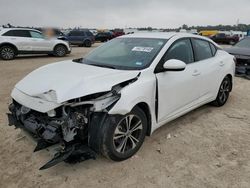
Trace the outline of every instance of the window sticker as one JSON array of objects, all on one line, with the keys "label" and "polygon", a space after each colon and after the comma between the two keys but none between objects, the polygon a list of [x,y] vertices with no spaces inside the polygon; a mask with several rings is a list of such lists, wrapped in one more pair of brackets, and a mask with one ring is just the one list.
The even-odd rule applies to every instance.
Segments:
[{"label": "window sticker", "polygon": [[155,48],[149,47],[135,47],[131,50],[134,51],[141,52],[145,52],[149,53]]},{"label": "window sticker", "polygon": [[135,64],[139,66],[140,66],[144,63],[140,62],[136,62]]}]

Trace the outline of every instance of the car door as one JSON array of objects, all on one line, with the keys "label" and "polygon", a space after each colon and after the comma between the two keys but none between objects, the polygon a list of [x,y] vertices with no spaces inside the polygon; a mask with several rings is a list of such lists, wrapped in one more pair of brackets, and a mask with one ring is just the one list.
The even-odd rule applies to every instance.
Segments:
[{"label": "car door", "polygon": [[200,91],[200,98],[201,102],[204,101],[208,100],[212,98],[214,94],[213,92],[215,87],[214,87],[218,81],[220,76],[220,67],[223,63],[222,59],[218,56],[216,56],[217,50],[217,48],[211,43],[209,41],[196,38],[192,38],[192,42],[194,50],[196,64],[201,74],[200,77],[201,82],[203,82],[199,85]]},{"label": "car door", "polygon": [[28,30],[16,29],[14,29],[9,31],[2,35],[8,38],[8,40],[16,46],[17,46],[18,50],[21,51],[31,51],[32,49],[30,34],[29,34]]},{"label": "car door", "polygon": [[[181,39],[173,43],[161,60],[156,69],[156,76],[158,88],[158,123],[162,122],[178,114],[195,105],[200,96],[200,72],[199,68],[195,62],[194,64],[194,56],[190,38],[184,38],[186,39]],[[172,71],[159,71],[165,62],[171,59],[175,59],[180,60],[186,63],[187,65],[185,70],[176,72]]]},{"label": "car door", "polygon": [[50,39],[46,38],[42,35],[42,33],[35,31],[30,30],[29,32],[31,37],[32,49],[32,51],[37,52],[48,52],[52,51],[54,46],[53,45],[52,41]]}]

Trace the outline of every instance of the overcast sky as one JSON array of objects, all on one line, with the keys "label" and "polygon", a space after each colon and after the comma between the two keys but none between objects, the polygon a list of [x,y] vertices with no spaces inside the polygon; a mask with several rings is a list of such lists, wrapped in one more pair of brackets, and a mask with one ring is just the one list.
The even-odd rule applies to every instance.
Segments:
[{"label": "overcast sky", "polygon": [[236,24],[238,18],[242,24],[243,23],[250,24],[250,18],[249,14],[250,10],[250,0],[0,0],[0,25],[10,23],[14,25],[27,26],[44,26],[67,27],[73,27],[77,26],[89,28],[144,27],[150,26],[160,28],[171,28],[178,27],[184,24],[190,25],[206,25],[229,24]]}]

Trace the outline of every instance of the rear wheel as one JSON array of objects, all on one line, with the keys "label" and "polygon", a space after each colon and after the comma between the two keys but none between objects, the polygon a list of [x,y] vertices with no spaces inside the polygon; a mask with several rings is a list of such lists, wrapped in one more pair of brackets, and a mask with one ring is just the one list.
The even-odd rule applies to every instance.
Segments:
[{"label": "rear wheel", "polygon": [[230,92],[232,87],[232,83],[230,78],[228,76],[226,77],[225,77],[220,86],[217,96],[216,100],[212,102],[213,105],[219,107],[224,105],[227,101],[229,97]]},{"label": "rear wheel", "polygon": [[116,119],[104,124],[105,128],[104,128],[102,144],[102,154],[107,157],[115,161],[120,161],[125,160],[129,158],[135,154],[140,148],[145,138],[147,126],[147,119],[144,112],[140,108],[136,107],[128,114],[120,117]]},{"label": "rear wheel", "polygon": [[67,51],[66,47],[62,45],[57,45],[54,50],[54,55],[58,57],[64,57],[66,55]]},{"label": "rear wheel", "polygon": [[0,57],[4,60],[11,60],[15,58],[16,54],[16,53],[15,49],[11,46],[5,45],[7,46],[2,46],[0,49]]}]

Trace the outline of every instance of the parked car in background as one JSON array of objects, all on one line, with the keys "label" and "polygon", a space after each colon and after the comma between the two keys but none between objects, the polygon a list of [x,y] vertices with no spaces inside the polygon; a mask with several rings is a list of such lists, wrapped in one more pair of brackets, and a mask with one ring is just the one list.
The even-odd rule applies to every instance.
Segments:
[{"label": "parked car in background", "polygon": [[199,32],[199,35],[203,36],[210,37],[219,33],[219,31],[217,30],[203,30]]},{"label": "parked car in background", "polygon": [[87,29],[81,29],[77,30],[73,30],[68,33],[65,37],[65,38],[71,45],[75,45],[87,47],[91,47],[94,42],[95,42],[95,38],[93,34]]},{"label": "parked car in background", "polygon": [[60,40],[56,39],[50,39],[45,37],[40,31],[32,29],[18,28],[9,28],[7,29],[1,29],[0,32],[0,58],[4,60],[9,60],[14,59],[17,55],[24,54],[51,54],[60,57],[62,57],[71,52],[71,49],[68,43],[65,41]]},{"label": "parked car in background", "polygon": [[215,35],[214,35],[211,37],[210,38],[215,42],[219,44],[232,44],[230,45],[237,43],[239,41],[239,37],[236,35],[231,36],[224,33],[219,33]]},{"label": "parked car in background", "polygon": [[239,75],[247,76],[248,79],[250,79],[250,37],[245,37],[245,38],[241,40],[233,46],[230,48],[226,48],[225,50],[232,55],[234,55],[237,61],[236,66],[236,74]]},{"label": "parked car in background", "polygon": [[96,154],[101,154],[115,161],[122,161],[131,157],[139,150],[143,143],[146,135],[151,135],[155,130],[169,122],[209,102],[218,107],[223,106],[227,101],[232,90],[235,66],[234,57],[223,50],[210,39],[192,34],[162,33],[139,33],[116,38],[97,48],[86,56],[80,59],[65,61],[47,65],[34,71],[17,83],[12,92],[13,103],[9,107],[9,125],[13,125],[26,131],[37,138],[38,143],[35,151],[41,150],[53,145],[58,147],[53,159],[40,169],[45,169],[64,161],[68,162],[81,161],[91,158],[95,158]]},{"label": "parked car in background", "polygon": [[125,33],[123,29],[115,29],[110,31],[114,32],[113,33],[114,38],[115,37],[119,37],[120,36],[125,35]]},{"label": "parked car in background", "polygon": [[95,41],[105,42],[110,40],[114,38],[115,37],[112,32],[100,32],[102,33],[98,33],[95,37]]}]

